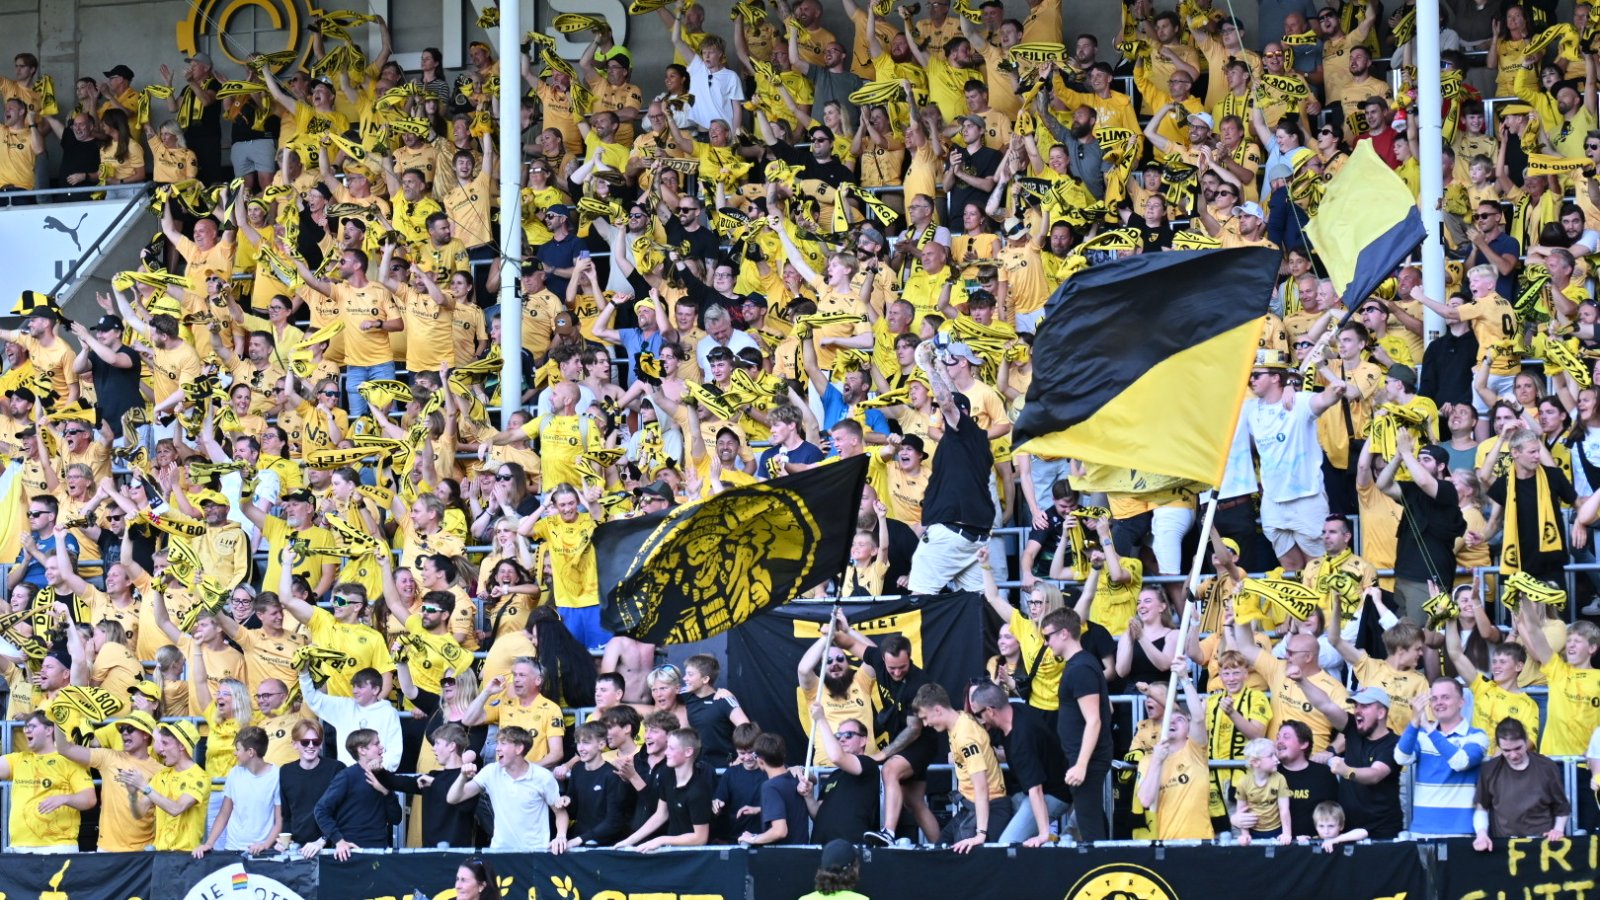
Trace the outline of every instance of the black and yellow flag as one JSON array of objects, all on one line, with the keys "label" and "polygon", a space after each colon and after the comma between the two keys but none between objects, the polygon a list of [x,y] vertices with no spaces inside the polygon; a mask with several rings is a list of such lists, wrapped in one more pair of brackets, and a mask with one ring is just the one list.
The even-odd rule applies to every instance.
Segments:
[{"label": "black and yellow flag", "polygon": [[865,455],[778,479],[727,490],[708,499],[680,506],[662,513],[604,523],[594,533],[601,596],[605,599],[602,622],[607,629],[650,643],[689,643],[721,633],[764,611],[779,606],[840,572],[846,564],[867,469]]},{"label": "black and yellow flag", "polygon": [[1417,205],[1405,183],[1380,157],[1370,142],[1361,142],[1328,185],[1316,215],[1305,229],[1338,294],[1355,308],[1377,288],[1427,235]]},{"label": "black and yellow flag", "polygon": [[1087,269],[1065,282],[1048,303],[1033,346],[1051,349],[1035,356],[1033,378],[1013,438],[1018,450],[1214,484],[1221,480],[1281,256],[1269,248],[1235,248],[1137,255]]}]

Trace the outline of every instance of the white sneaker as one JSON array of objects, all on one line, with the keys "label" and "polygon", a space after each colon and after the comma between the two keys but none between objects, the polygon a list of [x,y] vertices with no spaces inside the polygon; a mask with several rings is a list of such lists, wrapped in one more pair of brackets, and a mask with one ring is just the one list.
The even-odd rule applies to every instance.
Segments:
[{"label": "white sneaker", "polygon": [[1600,598],[1596,598],[1581,608],[1580,613],[1587,616],[1600,616]]}]

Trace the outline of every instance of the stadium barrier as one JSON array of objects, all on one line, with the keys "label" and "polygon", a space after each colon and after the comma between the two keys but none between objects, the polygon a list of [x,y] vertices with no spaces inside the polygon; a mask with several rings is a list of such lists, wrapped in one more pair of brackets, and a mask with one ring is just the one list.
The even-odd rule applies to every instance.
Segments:
[{"label": "stadium barrier", "polygon": [[[1010,900],[1103,900],[1120,896],[1172,900],[1229,896],[1317,898],[1430,898],[1464,900],[1498,897],[1581,897],[1592,892],[1600,838],[1590,836],[1553,842],[1525,839],[1498,842],[1492,852],[1476,853],[1468,839],[1340,846],[1331,854],[1311,846],[1198,846],[1195,842],[1036,849],[985,847],[964,855],[938,850],[873,849],[863,851],[860,893],[873,898],[1006,896]],[[390,900],[452,896],[456,869],[471,853],[428,851],[412,853],[356,853],[342,864],[327,853],[310,860],[214,853],[200,860],[178,853],[6,856],[0,864],[0,890],[5,896],[79,900],[259,898],[263,900]],[[580,849],[560,856],[543,853],[483,854],[497,875],[503,897],[575,900],[788,900],[811,889],[821,851],[817,847],[726,847],[642,853]]]}]

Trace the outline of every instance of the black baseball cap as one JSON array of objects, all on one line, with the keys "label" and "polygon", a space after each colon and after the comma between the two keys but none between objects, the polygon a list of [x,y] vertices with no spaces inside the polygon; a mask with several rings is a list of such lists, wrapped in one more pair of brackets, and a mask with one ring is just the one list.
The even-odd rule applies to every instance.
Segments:
[{"label": "black baseball cap", "polygon": [[124,321],[119,315],[109,314],[102,317],[90,327],[90,331],[122,331],[124,328]]}]

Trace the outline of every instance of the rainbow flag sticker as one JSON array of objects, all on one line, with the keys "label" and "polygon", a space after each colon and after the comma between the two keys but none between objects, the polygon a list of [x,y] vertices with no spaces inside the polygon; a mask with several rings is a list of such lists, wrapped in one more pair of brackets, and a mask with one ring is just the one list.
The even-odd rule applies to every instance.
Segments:
[{"label": "rainbow flag sticker", "polygon": [[242,869],[232,875],[232,886],[235,891],[243,891],[248,889],[248,874]]}]

